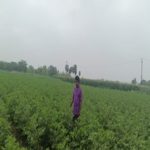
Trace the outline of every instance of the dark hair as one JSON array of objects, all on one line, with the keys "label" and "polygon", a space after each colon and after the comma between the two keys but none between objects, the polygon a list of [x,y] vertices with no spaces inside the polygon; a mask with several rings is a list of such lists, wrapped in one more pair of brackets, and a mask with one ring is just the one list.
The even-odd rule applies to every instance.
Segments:
[{"label": "dark hair", "polygon": [[76,76],[75,78],[75,82],[76,81],[80,83],[80,79],[79,76]]}]

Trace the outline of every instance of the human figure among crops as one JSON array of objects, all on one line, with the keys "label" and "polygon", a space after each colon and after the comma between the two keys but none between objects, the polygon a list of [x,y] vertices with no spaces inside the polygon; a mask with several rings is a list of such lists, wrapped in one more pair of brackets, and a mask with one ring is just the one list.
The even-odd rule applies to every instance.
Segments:
[{"label": "human figure among crops", "polygon": [[82,91],[80,85],[80,80],[79,76],[76,76],[75,79],[75,87],[73,93],[72,101],[71,104],[71,108],[73,104],[73,119],[72,117],[73,122],[79,118],[82,104],[82,99],[83,95],[82,97]]}]

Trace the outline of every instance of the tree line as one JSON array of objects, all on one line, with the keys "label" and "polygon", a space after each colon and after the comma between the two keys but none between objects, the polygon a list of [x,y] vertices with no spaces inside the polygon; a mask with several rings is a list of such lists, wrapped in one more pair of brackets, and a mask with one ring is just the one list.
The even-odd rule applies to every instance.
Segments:
[{"label": "tree line", "polygon": [[[0,61],[0,69],[3,70],[10,71],[25,72],[30,73],[34,73],[42,75],[47,75],[51,76],[56,75],[60,73],[58,69],[56,69],[58,68],[52,65],[48,66],[46,66],[46,65],[38,67],[39,68],[35,68],[31,65],[28,65],[26,61],[25,60],[21,60],[17,62],[10,62]],[[77,65],[74,65],[70,67],[68,66],[70,65],[66,64],[65,67],[66,74],[69,74],[70,77],[72,73],[73,74],[77,75]],[[79,75],[81,75],[81,73],[79,70]]]},{"label": "tree line", "polygon": [[26,61],[24,60],[22,60],[18,62],[10,62],[0,61],[0,69],[2,70],[11,71],[26,72],[31,73],[35,73],[43,75],[54,75],[58,73],[59,72],[57,68],[56,67],[51,65],[47,67],[46,65],[38,67],[39,68],[35,68],[31,65],[28,65]]},{"label": "tree line", "polygon": [[0,61],[0,69],[2,70],[13,71],[26,72],[27,70],[27,62],[23,60],[22,60],[18,62],[8,62]]}]

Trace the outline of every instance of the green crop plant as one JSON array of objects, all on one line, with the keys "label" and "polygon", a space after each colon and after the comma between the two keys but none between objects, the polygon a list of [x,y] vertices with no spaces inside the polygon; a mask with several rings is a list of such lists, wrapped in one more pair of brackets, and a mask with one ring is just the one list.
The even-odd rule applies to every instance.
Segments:
[{"label": "green crop plant", "polygon": [[0,149],[5,150],[13,149],[20,150],[18,149],[39,150],[53,149],[60,150],[74,150],[72,149],[86,150],[150,150],[150,95],[136,91],[123,91],[110,89],[98,88],[82,85],[84,96],[82,111],[79,120],[73,124],[72,119],[72,109],[70,108],[70,104],[72,96],[73,87],[73,83],[67,83],[58,79],[36,75],[25,74],[21,73],[16,73],[0,72]]}]

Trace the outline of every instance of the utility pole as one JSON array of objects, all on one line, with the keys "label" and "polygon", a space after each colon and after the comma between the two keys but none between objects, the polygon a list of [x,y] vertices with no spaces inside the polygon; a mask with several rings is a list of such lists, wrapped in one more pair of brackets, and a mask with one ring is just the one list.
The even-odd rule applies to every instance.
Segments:
[{"label": "utility pole", "polygon": [[141,83],[142,85],[143,77],[143,59],[141,59]]}]

